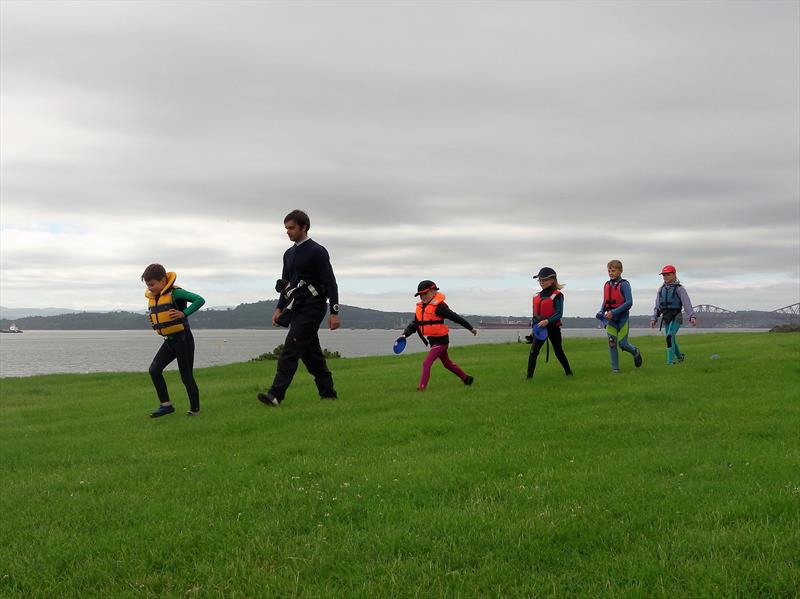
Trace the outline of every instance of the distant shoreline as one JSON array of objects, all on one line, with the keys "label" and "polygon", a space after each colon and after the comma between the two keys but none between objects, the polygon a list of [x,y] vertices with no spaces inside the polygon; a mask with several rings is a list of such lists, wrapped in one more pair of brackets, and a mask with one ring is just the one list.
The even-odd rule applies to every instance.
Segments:
[{"label": "distant shoreline", "polygon": [[[0,319],[0,328],[7,329],[14,325],[24,331],[45,330],[73,331],[80,330],[114,331],[119,330],[146,330],[150,328],[147,316],[141,312],[116,311],[112,312],[85,312],[45,316],[34,316],[12,319]],[[230,309],[203,309],[191,315],[190,322],[193,329],[236,329],[271,330],[271,316],[277,304],[277,300],[266,300],[250,304],[242,304]],[[759,311],[738,311],[702,312],[698,313],[698,328],[713,330],[759,328],[767,329],[780,325],[797,324],[799,315],[787,313]],[[412,312],[386,312],[346,305],[341,305],[342,325],[348,328],[359,330],[381,329],[386,330],[403,329],[413,318]],[[530,317],[520,315],[498,316],[462,314],[475,328],[487,330],[521,330],[530,328]],[[573,329],[579,328],[596,329],[599,323],[593,316],[567,316],[562,319],[563,327]],[[648,328],[650,324],[650,314],[630,316],[630,326],[635,329]]]}]

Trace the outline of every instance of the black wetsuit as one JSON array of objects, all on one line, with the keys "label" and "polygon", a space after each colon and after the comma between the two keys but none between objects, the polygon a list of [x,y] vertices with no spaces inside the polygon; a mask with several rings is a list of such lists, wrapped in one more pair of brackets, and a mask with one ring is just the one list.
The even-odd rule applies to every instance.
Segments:
[{"label": "black wetsuit", "polygon": [[[282,280],[293,286],[302,281],[313,286],[318,295],[314,296],[306,292],[292,309],[292,315],[283,350],[278,359],[276,374],[269,393],[282,402],[301,359],[314,378],[320,397],[333,398],[337,396],[331,374],[327,366],[320,344],[318,330],[326,314],[326,297],[330,303],[330,314],[338,314],[338,288],[327,250],[310,238],[286,250],[283,259]],[[290,301],[282,294],[277,307],[283,311]]]}]

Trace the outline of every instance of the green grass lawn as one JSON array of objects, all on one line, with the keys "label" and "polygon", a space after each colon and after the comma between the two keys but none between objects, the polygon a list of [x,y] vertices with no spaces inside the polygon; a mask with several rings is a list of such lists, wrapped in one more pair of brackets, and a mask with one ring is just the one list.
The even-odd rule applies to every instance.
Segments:
[{"label": "green grass lawn", "polygon": [[566,339],[565,348],[576,374],[566,378],[556,360],[540,361],[535,381],[523,378],[529,345],[517,344],[453,348],[450,355],[477,380],[468,388],[437,363],[426,393],[415,392],[423,354],[330,361],[341,401],[318,401],[312,379],[301,367],[282,407],[261,406],[254,396],[271,382],[275,362],[246,363],[198,370],[202,415],[186,418],[187,398],[175,371],[167,377],[178,413],[152,421],[147,414],[158,405],[147,372],[3,379],[0,406],[0,509],[0,596],[27,597],[130,596],[331,597],[800,597],[800,336],[793,334],[706,334],[682,337],[687,362],[666,367],[662,339],[634,336],[632,340],[643,349],[644,367],[634,370],[630,355],[622,356],[623,373],[612,376],[603,339]]}]

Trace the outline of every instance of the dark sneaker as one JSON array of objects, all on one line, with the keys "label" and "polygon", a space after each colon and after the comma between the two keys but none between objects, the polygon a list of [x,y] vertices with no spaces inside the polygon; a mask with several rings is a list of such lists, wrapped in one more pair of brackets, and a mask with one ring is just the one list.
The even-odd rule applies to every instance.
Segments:
[{"label": "dark sneaker", "polygon": [[320,398],[322,400],[338,400],[338,395],[334,394],[332,395],[321,395]]},{"label": "dark sneaker", "polygon": [[471,386],[472,385],[474,381],[474,377],[469,375],[463,380],[464,385],[469,386]]},{"label": "dark sneaker", "polygon": [[157,410],[153,411],[150,415],[151,418],[156,418],[176,412],[174,406],[170,405],[161,405]]},{"label": "dark sneaker", "polygon": [[634,355],[634,366],[637,368],[641,367],[642,363],[642,357],[640,352],[638,348],[637,349]]},{"label": "dark sneaker", "polygon": [[267,393],[257,393],[257,399],[261,402],[268,406],[275,407],[279,406],[280,400],[271,394],[272,393],[267,392]]},{"label": "dark sneaker", "polygon": [[567,376],[574,376],[574,375],[573,371],[569,370],[571,371],[566,371],[565,374]]}]

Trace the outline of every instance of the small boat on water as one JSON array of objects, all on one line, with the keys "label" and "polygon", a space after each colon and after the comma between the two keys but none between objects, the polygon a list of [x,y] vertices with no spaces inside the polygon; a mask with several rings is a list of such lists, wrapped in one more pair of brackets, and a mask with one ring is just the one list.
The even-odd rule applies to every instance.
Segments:
[{"label": "small boat on water", "polygon": [[11,324],[9,328],[7,329],[0,329],[0,333],[22,333],[24,332],[15,325],[16,324]]}]

